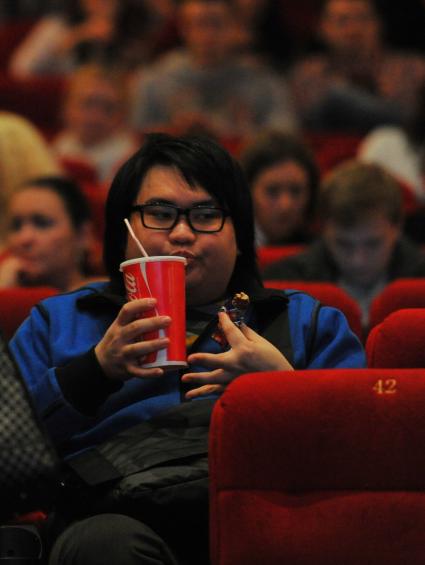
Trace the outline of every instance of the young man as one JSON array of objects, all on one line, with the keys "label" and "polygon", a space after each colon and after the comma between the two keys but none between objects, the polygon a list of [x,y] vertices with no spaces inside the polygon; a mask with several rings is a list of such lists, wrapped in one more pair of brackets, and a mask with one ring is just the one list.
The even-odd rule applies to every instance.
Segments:
[{"label": "young man", "polygon": [[306,252],[271,265],[265,269],[264,278],[269,279],[330,281],[338,284],[357,300],[363,311],[363,321],[366,326],[370,303],[389,281],[402,277],[425,277],[425,260],[416,246],[402,237],[403,209],[401,191],[396,181],[379,166],[352,161],[338,166],[324,181],[319,198],[319,210],[322,234],[321,240],[311,246]]},{"label": "young man", "polygon": [[71,75],[63,107],[64,128],[59,133],[53,141],[52,147],[59,158],[74,160],[89,164],[94,170],[98,181],[104,183],[111,182],[120,165],[137,149],[138,141],[135,132],[130,129],[128,125],[126,106],[128,101],[126,81],[126,75],[96,64],[83,66]]},{"label": "young man", "polygon": [[411,108],[415,106],[419,88],[425,77],[425,59],[422,54],[396,51],[388,47],[384,41],[383,22],[374,0],[324,0],[318,30],[324,45],[324,51],[304,58],[294,64],[291,81],[292,91],[298,114],[304,127],[308,129],[330,130],[331,129],[362,133],[379,124],[398,123],[407,117]]},{"label": "young man", "polygon": [[191,132],[205,132],[220,137],[242,136],[255,132],[258,128],[270,126],[283,129],[295,129],[296,122],[284,79],[262,64],[249,61],[235,52],[231,31],[233,27],[234,9],[230,0],[184,0],[178,10],[178,28],[183,40],[183,47],[166,55],[149,68],[142,69],[140,79],[135,81],[133,123],[136,128],[184,133]]},{"label": "young man", "polygon": [[[263,289],[256,265],[251,200],[240,166],[218,145],[204,138],[178,138],[152,133],[138,152],[122,166],[111,187],[106,207],[105,260],[110,282],[95,284],[43,302],[17,332],[11,346],[51,436],[62,455],[68,458],[117,434],[183,403],[221,392],[234,379],[246,372],[297,368],[360,367],[365,363],[363,348],[350,330],[344,317],[338,310],[321,306],[312,297],[299,293],[286,293]],[[143,521],[119,514],[95,515],[71,525],[55,544],[50,563],[105,563],[121,565],[148,563],[208,563],[208,526],[202,517],[187,515],[182,507],[182,521],[177,523],[166,515],[160,517],[161,535],[149,516]],[[140,319],[140,314],[153,308],[154,298],[126,302],[120,262],[140,256],[139,250],[127,231],[124,218],[129,218],[134,231],[150,255],[181,255],[187,258],[186,279],[187,327],[190,343],[187,372],[142,368],[140,361],[147,353],[167,347],[167,339],[139,339],[144,333],[167,327],[171,320],[162,316]],[[238,329],[220,309],[237,292],[245,292],[251,298],[244,325]],[[229,346],[216,337],[219,324]]]}]

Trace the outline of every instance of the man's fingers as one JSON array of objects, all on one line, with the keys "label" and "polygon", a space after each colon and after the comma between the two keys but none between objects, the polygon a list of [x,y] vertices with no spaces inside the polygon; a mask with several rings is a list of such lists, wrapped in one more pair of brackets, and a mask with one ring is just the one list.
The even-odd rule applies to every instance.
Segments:
[{"label": "man's fingers", "polygon": [[228,373],[222,369],[217,369],[213,371],[194,373],[187,373],[182,376],[182,381],[187,383],[204,385],[209,384],[225,384],[231,379]]},{"label": "man's fingers", "polygon": [[132,301],[125,303],[119,312],[117,318],[118,323],[122,325],[126,325],[132,321],[137,319],[141,313],[145,312],[154,308],[156,304],[156,299],[152,298],[147,298],[145,299],[140,299]]},{"label": "man's fingers", "polygon": [[191,399],[212,394],[223,393],[225,386],[216,384],[210,384],[212,385],[207,385],[194,389],[192,389],[185,394],[185,399]]},{"label": "man's fingers", "polygon": [[231,347],[237,347],[237,345],[245,340],[245,338],[240,330],[230,318],[227,313],[223,312],[219,312],[219,326]]}]

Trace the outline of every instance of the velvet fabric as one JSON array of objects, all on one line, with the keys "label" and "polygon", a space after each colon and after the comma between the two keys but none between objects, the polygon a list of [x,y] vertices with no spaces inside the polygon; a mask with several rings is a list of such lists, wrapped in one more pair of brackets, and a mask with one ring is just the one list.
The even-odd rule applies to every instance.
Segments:
[{"label": "velvet fabric", "polygon": [[425,369],[335,369],[251,374],[236,379],[217,402],[213,412],[210,435],[211,565],[328,565],[332,563],[348,565],[373,564],[399,565],[425,563]]},{"label": "velvet fabric", "polygon": [[398,279],[388,284],[372,302],[370,309],[370,329],[382,321],[386,316],[395,311],[400,309],[415,308],[425,308],[425,278],[406,278],[404,279]]},{"label": "velvet fabric", "polygon": [[390,314],[380,323],[371,329],[366,342],[366,352],[369,367],[380,368],[425,368],[425,307],[415,309],[401,309]]},{"label": "velvet fabric", "polygon": [[9,340],[13,335],[19,326],[29,314],[32,307],[44,298],[54,295],[58,293],[57,289],[49,287],[14,287],[0,289],[0,328],[5,338]]}]

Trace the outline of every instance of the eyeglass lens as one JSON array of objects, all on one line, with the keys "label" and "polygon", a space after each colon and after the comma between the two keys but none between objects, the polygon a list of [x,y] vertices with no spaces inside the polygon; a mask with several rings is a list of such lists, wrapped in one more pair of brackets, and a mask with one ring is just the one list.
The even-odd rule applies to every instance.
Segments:
[{"label": "eyeglass lens", "polygon": [[143,220],[145,227],[156,229],[171,229],[177,222],[178,218],[181,213],[185,214],[188,220],[189,225],[195,230],[202,231],[218,231],[222,228],[224,221],[224,216],[223,211],[217,208],[199,207],[192,208],[183,212],[175,207],[163,205],[147,205],[142,208]]}]

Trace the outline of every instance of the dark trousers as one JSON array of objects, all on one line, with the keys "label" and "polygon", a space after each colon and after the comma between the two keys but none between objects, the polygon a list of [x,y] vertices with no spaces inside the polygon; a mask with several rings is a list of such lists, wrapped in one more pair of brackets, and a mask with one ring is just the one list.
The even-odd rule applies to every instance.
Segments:
[{"label": "dark trousers", "polygon": [[[54,544],[50,556],[49,565],[196,565],[208,565],[208,544],[198,538],[195,532],[185,531],[184,523],[186,518],[182,515],[180,524],[175,524],[175,528],[180,531],[186,541],[176,548],[171,549],[168,543],[156,532],[145,524],[133,518],[119,514],[98,514],[73,523],[62,532]],[[174,530],[173,537],[178,539]]]}]

